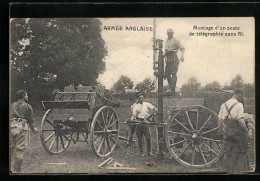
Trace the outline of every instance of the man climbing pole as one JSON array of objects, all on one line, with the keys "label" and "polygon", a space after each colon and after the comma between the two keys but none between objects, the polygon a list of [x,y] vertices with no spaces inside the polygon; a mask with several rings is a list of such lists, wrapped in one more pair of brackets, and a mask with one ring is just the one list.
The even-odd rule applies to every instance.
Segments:
[{"label": "man climbing pole", "polygon": [[172,29],[168,29],[167,32],[168,38],[166,41],[165,49],[165,53],[164,55],[166,58],[166,62],[165,73],[164,78],[166,78],[168,82],[170,89],[170,91],[174,93],[175,91],[177,80],[177,75],[179,63],[179,59],[177,55],[177,52],[180,50],[182,54],[181,53],[180,61],[183,62],[184,60],[184,53],[185,49],[182,45],[173,35],[174,35],[174,31]]}]

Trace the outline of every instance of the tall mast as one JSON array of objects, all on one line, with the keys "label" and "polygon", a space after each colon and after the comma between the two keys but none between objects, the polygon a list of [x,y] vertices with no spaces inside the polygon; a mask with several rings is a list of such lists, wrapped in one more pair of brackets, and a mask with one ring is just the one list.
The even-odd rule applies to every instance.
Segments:
[{"label": "tall mast", "polygon": [[156,68],[156,62],[155,64],[156,60],[156,48],[155,50],[156,44],[156,20],[157,19],[153,18],[153,28],[154,26],[153,33],[153,70],[157,69]]},{"label": "tall mast", "polygon": [[[156,39],[156,20],[154,17],[153,22],[154,26],[153,39],[153,70],[156,72],[154,72],[158,80],[158,90],[157,94],[158,98],[158,122],[164,123],[163,122],[163,85],[164,65],[164,61],[162,47],[163,49],[163,40],[159,39]],[[159,147],[157,155],[158,158],[163,158],[164,156],[163,150],[165,146],[164,129],[164,128],[159,126],[157,127],[158,135],[158,145]],[[158,58],[156,57],[157,55],[157,50],[158,52]]]}]

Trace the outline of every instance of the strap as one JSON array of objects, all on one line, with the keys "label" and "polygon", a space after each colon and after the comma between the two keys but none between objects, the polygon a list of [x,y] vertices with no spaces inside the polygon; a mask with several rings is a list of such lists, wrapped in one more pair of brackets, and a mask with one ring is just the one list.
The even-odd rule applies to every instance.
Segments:
[{"label": "strap", "polygon": [[240,102],[238,102],[234,103],[228,110],[228,107],[226,103],[225,104],[226,109],[228,112],[227,118],[229,116],[231,111],[235,106],[235,105],[239,103]]}]

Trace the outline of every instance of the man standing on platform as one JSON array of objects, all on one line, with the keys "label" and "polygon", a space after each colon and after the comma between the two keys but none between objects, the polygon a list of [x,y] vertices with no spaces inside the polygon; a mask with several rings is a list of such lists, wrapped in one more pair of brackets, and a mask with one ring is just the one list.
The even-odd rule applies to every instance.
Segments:
[{"label": "man standing on platform", "polygon": [[138,138],[138,142],[140,154],[142,156],[144,156],[143,139],[143,135],[146,139],[147,145],[148,156],[153,156],[151,148],[152,148],[151,143],[151,132],[149,126],[145,125],[146,122],[150,119],[152,115],[154,115],[157,111],[156,107],[151,104],[147,102],[144,102],[144,95],[142,92],[138,92],[136,96],[138,100],[137,104],[134,106],[131,119],[133,121],[140,121],[140,124],[137,124],[136,127],[136,133]]},{"label": "man standing on platform", "polygon": [[168,29],[167,31],[168,39],[166,40],[165,53],[166,60],[165,75],[165,79],[166,77],[170,88],[170,91],[174,93],[175,91],[177,80],[177,75],[179,63],[179,59],[177,55],[177,52],[180,50],[182,54],[181,53],[180,61],[183,62],[184,60],[184,52],[185,50],[181,43],[174,37],[173,36],[174,33],[172,29]]}]

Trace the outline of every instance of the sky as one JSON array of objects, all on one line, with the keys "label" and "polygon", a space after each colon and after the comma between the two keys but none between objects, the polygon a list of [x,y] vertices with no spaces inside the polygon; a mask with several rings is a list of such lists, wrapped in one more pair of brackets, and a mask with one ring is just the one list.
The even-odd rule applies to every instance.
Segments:
[{"label": "sky", "polygon": [[[254,39],[254,18],[247,18],[156,18],[156,38],[162,39],[164,43],[167,38],[166,29],[173,28],[175,38],[179,40],[185,48],[184,62],[180,63],[178,74],[177,88],[180,88],[183,84],[187,82],[190,77],[195,76],[203,86],[214,81],[218,81],[221,85],[230,84],[231,80],[238,74],[241,75],[245,83],[254,83],[255,44]],[[153,54],[152,45],[153,31],[129,31],[125,30],[126,26],[145,27],[153,27],[153,18],[107,18],[101,19],[102,25],[102,36],[107,45],[108,55],[104,60],[106,64],[106,71],[98,77],[98,81],[110,89],[122,74],[128,76],[135,84],[142,81],[149,76],[154,81],[153,68]],[[210,33],[215,32],[232,33],[236,33],[237,36],[221,36],[209,37],[201,36],[190,36],[191,32],[195,33],[200,32]],[[210,31],[206,30],[195,30],[193,26],[202,27],[212,27],[215,29]],[[103,30],[109,26],[121,26],[123,30]],[[244,36],[238,36],[237,32],[243,32]],[[220,30],[219,27],[226,27],[226,30]],[[168,85],[166,80],[163,85]],[[215,27],[219,28],[216,31]],[[165,43],[163,49],[164,52]]]}]

